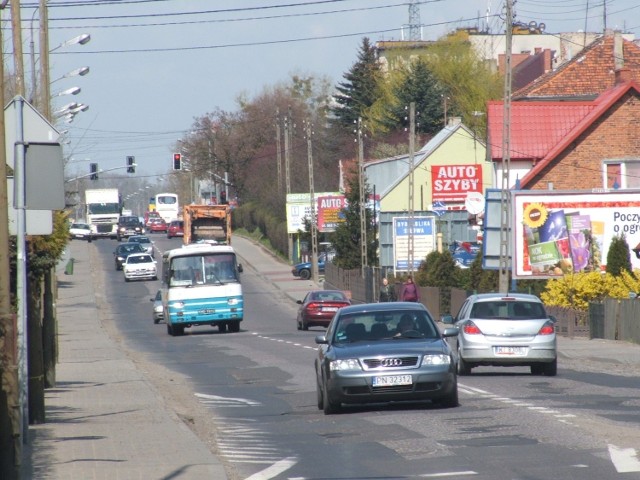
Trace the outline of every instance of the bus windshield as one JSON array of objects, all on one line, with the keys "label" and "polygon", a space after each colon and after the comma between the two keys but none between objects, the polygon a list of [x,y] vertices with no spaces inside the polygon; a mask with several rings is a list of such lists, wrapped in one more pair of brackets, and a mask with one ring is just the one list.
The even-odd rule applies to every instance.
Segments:
[{"label": "bus windshield", "polygon": [[222,253],[208,253],[200,255],[194,255],[174,257],[171,261],[169,287],[186,286],[211,285],[218,285],[232,283],[239,283],[235,254],[227,252]]}]

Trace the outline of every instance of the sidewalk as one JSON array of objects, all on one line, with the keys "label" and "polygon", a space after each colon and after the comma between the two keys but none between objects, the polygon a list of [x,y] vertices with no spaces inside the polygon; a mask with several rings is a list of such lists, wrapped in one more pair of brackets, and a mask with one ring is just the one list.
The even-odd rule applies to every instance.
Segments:
[{"label": "sidewalk", "polygon": [[[98,317],[90,259],[91,244],[74,240],[68,247],[69,256],[75,259],[73,275],[65,275],[63,260],[58,271],[58,292],[57,307],[59,338],[59,361],[56,371],[56,387],[46,390],[46,424],[29,426],[30,443],[26,447],[23,479],[91,479],[206,479],[225,480],[227,476],[221,463],[183,422],[165,405],[161,396],[104,330]],[[322,287],[312,282],[293,277],[290,266],[250,240],[234,236],[233,245],[245,266],[272,283],[292,300],[302,299],[307,291]],[[624,342],[559,337],[559,357],[576,361],[596,361],[609,368],[619,365],[640,367],[640,346]]]},{"label": "sidewalk", "polygon": [[98,316],[89,254],[93,244],[76,240],[67,247],[69,256],[75,259],[73,275],[64,275],[64,261],[58,271],[58,294],[57,305],[59,360],[56,370],[56,387],[46,390],[46,424],[29,426],[29,442],[22,471],[22,478],[83,480],[90,479],[227,479],[224,469],[220,462],[188,427],[165,405],[161,396],[104,330]]}]

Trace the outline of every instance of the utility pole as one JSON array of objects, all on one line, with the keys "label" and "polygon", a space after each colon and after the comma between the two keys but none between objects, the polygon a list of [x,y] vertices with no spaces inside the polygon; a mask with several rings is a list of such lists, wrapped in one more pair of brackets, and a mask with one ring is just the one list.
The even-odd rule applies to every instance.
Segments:
[{"label": "utility pole", "polygon": [[277,161],[277,178],[278,192],[281,193],[282,191],[282,150],[281,141],[280,124],[279,107],[276,111],[276,139]]},{"label": "utility pole", "polygon": [[[0,206],[0,274],[0,395],[2,399],[0,413],[0,478],[20,478],[20,468],[22,461],[22,438],[18,368],[16,316],[11,313],[10,285],[9,235],[8,220],[7,166],[4,109],[5,102],[4,93],[4,88],[0,88],[0,104],[4,108],[0,118]],[[4,79],[4,42],[0,28],[0,78]],[[3,0],[0,5],[0,16],[6,6],[8,0]]]},{"label": "utility pole", "polygon": [[365,278],[365,273],[367,265],[367,231],[366,208],[365,186],[364,165],[363,143],[362,134],[362,120],[359,116],[357,125],[358,145],[358,166],[359,191],[361,230],[361,266],[362,278]]},{"label": "utility pole", "polygon": [[414,263],[414,180],[414,162],[415,140],[415,102],[410,102],[409,109],[410,130],[409,147],[409,170],[408,181],[409,185],[408,212],[408,269],[409,275],[413,275]]},{"label": "utility pole", "polygon": [[500,249],[499,266],[499,292],[505,294],[509,292],[509,274],[510,264],[509,233],[511,213],[510,209],[511,201],[509,188],[510,172],[510,141],[511,119],[511,104],[512,70],[511,66],[512,54],[512,0],[506,0],[506,38],[504,98],[503,107],[502,157],[501,209]]},{"label": "utility pole", "polygon": [[311,259],[312,269],[312,280],[317,283],[319,274],[318,267],[318,243],[316,211],[314,185],[312,148],[311,135],[311,125],[307,122],[306,134],[307,140],[308,167],[309,171],[310,210],[311,241],[312,253]]},{"label": "utility pole", "polygon": [[[291,133],[292,128],[291,121],[291,108],[290,106],[284,123],[285,161],[285,177],[286,195],[291,194],[290,175],[290,155]],[[293,237],[290,232],[288,235],[288,249],[289,261],[293,262]]]}]

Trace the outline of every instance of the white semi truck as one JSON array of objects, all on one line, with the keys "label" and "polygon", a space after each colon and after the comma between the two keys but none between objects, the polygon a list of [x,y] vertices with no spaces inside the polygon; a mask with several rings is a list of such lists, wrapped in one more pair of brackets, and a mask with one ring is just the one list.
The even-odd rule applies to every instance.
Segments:
[{"label": "white semi truck", "polygon": [[118,189],[112,188],[107,189],[89,189],[85,191],[86,219],[91,227],[91,235],[93,239],[98,238],[109,238],[116,239],[118,222],[122,208],[122,204]]}]

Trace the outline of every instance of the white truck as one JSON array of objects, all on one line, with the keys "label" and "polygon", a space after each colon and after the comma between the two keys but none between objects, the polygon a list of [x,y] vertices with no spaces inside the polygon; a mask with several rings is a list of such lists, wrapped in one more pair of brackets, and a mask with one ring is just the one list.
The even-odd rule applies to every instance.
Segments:
[{"label": "white truck", "polygon": [[89,189],[85,191],[86,219],[91,227],[91,236],[93,239],[110,237],[108,238],[117,239],[117,231],[118,221],[121,214],[122,204],[118,189],[114,188],[109,188],[105,189]]}]

